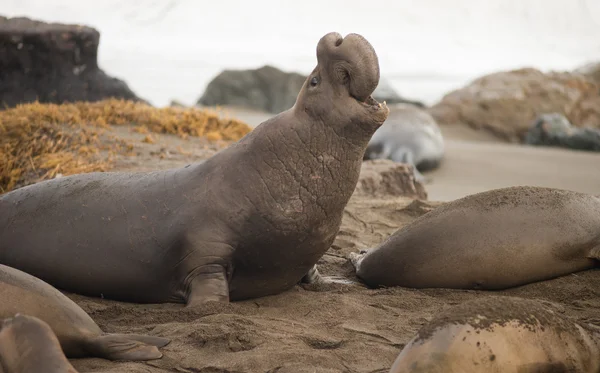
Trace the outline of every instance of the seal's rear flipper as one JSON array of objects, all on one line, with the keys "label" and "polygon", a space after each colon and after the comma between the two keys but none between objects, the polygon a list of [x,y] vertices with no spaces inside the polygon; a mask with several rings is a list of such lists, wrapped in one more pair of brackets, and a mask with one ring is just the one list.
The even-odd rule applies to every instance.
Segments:
[{"label": "seal's rear flipper", "polygon": [[205,265],[204,267],[198,268],[188,287],[186,307],[193,307],[204,303],[210,301],[229,302],[229,286],[225,268],[220,265]]},{"label": "seal's rear flipper", "polygon": [[160,348],[165,346],[170,343],[170,339],[159,337],[146,335],[132,334],[111,334],[109,335],[125,338],[123,339],[128,339],[144,343],[145,344],[155,346]]},{"label": "seal's rear flipper", "polygon": [[156,346],[142,343],[130,338],[128,335],[122,335],[109,334],[95,337],[87,341],[87,351],[93,356],[113,360],[136,361],[141,361],[159,359],[163,356]]}]

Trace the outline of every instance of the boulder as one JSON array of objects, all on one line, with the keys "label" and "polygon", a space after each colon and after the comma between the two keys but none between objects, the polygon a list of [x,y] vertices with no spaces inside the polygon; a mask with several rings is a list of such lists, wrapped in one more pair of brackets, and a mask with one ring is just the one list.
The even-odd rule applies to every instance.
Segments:
[{"label": "boulder", "polygon": [[413,166],[402,163],[397,163],[387,159],[377,159],[373,160],[368,160],[363,162],[358,182],[354,194],[357,195],[379,198],[400,197],[404,197],[427,200],[427,193],[423,184],[415,179],[414,170]]},{"label": "boulder", "polygon": [[580,67],[575,70],[575,72],[586,76],[587,78],[592,80],[598,84],[600,84],[600,62],[596,62],[594,63],[589,63]]},{"label": "boulder", "polygon": [[372,95],[374,99],[380,102],[386,101],[387,104],[394,104],[398,103],[409,104],[422,108],[425,108],[425,104],[419,101],[407,99],[400,96],[386,79],[380,78],[379,84]]},{"label": "boulder", "polygon": [[136,96],[123,81],[106,75],[98,66],[97,57],[100,34],[95,29],[84,26],[42,22],[23,17],[9,18],[0,16],[0,108],[13,107],[19,104],[37,101],[44,103],[60,103],[78,101],[97,101],[107,98],[129,99],[135,101],[143,101]]},{"label": "boulder", "polygon": [[[295,103],[297,96],[308,76],[293,72],[286,72],[272,66],[266,65],[257,69],[243,70],[225,70],[215,77],[207,86],[204,93],[197,101],[197,105],[208,106],[226,105],[257,109],[272,113],[279,113],[292,107]],[[381,102],[385,100],[389,103],[407,103],[423,107],[423,103],[402,98],[393,89],[389,83],[382,79],[373,95],[375,99]]]},{"label": "boulder", "polygon": [[551,112],[559,113],[567,117],[574,126],[581,127],[600,128],[600,86],[580,73],[558,72],[544,73],[531,67],[515,70],[495,73],[478,78],[466,86],[444,96],[441,101],[428,109],[439,124],[464,123],[475,129],[485,129],[508,141],[522,142],[533,120],[540,114]]},{"label": "boulder", "polygon": [[205,106],[227,105],[258,109],[273,113],[279,113],[292,107],[300,90],[304,83],[306,76],[291,72],[285,72],[272,66],[267,65],[260,68],[251,70],[224,70],[208,84],[204,93],[196,103]]},{"label": "boulder", "polygon": [[539,116],[534,122],[527,133],[525,139],[525,143],[529,145],[548,146],[554,146],[578,150],[595,151],[600,151],[600,129],[573,127],[567,118],[558,113],[547,113]]}]

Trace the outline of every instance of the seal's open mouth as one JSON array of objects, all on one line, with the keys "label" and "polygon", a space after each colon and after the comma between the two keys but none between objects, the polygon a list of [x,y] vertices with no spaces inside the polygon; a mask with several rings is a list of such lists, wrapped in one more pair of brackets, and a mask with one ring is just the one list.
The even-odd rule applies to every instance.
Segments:
[{"label": "seal's open mouth", "polygon": [[363,101],[361,101],[354,97],[355,99],[363,105],[368,107],[372,107],[381,108],[385,106],[386,106],[386,102],[384,100],[383,104],[382,104],[377,101],[370,95]]}]

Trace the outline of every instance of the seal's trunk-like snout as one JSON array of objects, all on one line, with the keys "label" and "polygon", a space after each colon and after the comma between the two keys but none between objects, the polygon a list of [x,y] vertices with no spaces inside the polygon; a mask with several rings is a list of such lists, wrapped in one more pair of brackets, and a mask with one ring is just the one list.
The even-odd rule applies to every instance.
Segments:
[{"label": "seal's trunk-like snout", "polygon": [[344,39],[338,32],[331,32],[322,37],[317,46],[317,58],[320,64],[323,64],[332,74],[333,78],[347,85],[349,94],[356,99],[362,102],[366,102],[377,86],[380,78],[380,72],[378,58],[373,47],[363,36],[354,33],[348,34]]}]

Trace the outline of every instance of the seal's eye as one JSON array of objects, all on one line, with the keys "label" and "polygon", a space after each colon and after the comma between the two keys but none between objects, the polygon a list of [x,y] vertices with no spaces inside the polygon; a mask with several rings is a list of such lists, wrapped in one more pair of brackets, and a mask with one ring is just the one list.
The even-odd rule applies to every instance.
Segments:
[{"label": "seal's eye", "polygon": [[317,78],[316,76],[314,77],[310,80],[310,86],[313,87],[317,86],[319,82],[318,76]]}]

